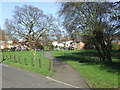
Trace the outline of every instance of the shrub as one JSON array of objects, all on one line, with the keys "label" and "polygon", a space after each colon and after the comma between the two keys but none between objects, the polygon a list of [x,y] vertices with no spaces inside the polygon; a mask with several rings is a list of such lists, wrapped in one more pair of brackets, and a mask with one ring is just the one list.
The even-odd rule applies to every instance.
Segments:
[{"label": "shrub", "polygon": [[95,49],[95,48],[92,44],[88,43],[86,43],[84,47],[84,49]]},{"label": "shrub", "polygon": [[112,49],[115,50],[120,50],[120,45],[118,44],[112,44]]},{"label": "shrub", "polygon": [[3,50],[2,48],[2,52],[8,52],[9,49],[8,48],[4,48]]},{"label": "shrub", "polygon": [[42,50],[44,50],[44,46],[42,44],[39,48]]}]

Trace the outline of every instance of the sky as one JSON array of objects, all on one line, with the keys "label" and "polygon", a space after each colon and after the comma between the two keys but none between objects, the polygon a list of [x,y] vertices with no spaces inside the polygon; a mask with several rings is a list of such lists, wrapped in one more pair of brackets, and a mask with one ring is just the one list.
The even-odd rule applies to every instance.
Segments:
[{"label": "sky", "polygon": [[[59,9],[59,4],[55,1],[60,1],[58,0],[1,0],[0,3],[0,20],[1,24],[0,22],[0,28],[4,29],[4,23],[6,19],[11,19],[13,14],[13,10],[15,10],[15,6],[20,6],[20,7],[26,4],[27,5],[31,5],[37,7],[42,10],[43,10],[44,14],[52,14],[55,18],[57,16],[57,12]],[[120,1],[118,0],[109,0],[112,1]]]},{"label": "sky", "polygon": [[3,30],[5,28],[4,25],[5,20],[7,19],[11,19],[13,14],[14,14],[13,11],[15,10],[15,6],[19,6],[22,7],[24,5],[31,5],[36,7],[44,11],[42,12],[45,14],[51,14],[55,17],[57,17],[57,13],[59,9],[59,6],[57,2],[55,1],[51,1],[53,2],[0,2],[0,10],[1,8],[0,13],[0,21],[1,19],[0,23],[1,21],[0,26]]}]

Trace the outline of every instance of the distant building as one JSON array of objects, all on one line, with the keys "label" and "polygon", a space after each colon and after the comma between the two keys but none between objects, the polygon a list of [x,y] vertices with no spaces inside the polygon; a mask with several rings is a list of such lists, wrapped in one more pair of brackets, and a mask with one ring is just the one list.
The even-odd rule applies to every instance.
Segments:
[{"label": "distant building", "polygon": [[82,42],[78,41],[76,42],[72,42],[70,43],[70,47],[72,47],[74,49],[80,50],[84,48],[85,44]]},{"label": "distant building", "polygon": [[54,50],[60,50],[60,47],[64,47],[64,44],[56,41],[53,41],[52,44],[54,46]]},{"label": "distant building", "polygon": [[14,47],[14,45],[13,41],[9,35],[6,35],[4,31],[2,30],[0,30],[0,48],[2,49],[9,48],[9,49]]},{"label": "distant building", "polygon": [[66,41],[68,40],[61,40],[61,42],[55,41],[52,42],[52,44],[55,48],[55,50],[62,50],[59,48],[64,47],[70,50],[75,49],[79,50],[84,48],[85,44],[84,43],[79,41],[77,42],[70,40]]},{"label": "distant building", "polygon": [[118,33],[114,35],[113,38],[112,43],[120,45],[120,33]]},{"label": "distant building", "polygon": [[28,40],[25,38],[21,38],[23,39],[19,39],[18,44],[15,45],[16,48],[15,51],[19,51],[24,50],[22,51],[26,50],[30,50],[30,45],[29,47]]}]

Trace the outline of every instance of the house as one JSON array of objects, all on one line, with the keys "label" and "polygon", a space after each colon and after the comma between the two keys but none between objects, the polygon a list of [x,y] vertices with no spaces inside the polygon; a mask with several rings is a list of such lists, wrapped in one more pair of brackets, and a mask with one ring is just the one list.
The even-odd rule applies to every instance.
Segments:
[{"label": "house", "polygon": [[28,44],[27,46],[27,41],[24,37],[21,41],[19,40],[13,40],[10,35],[4,34],[6,33],[2,30],[0,30],[0,48],[3,49],[9,49],[14,48],[15,51],[19,51],[29,49]]},{"label": "house", "polygon": [[113,44],[117,44],[120,45],[120,32],[118,33],[114,35],[113,34],[113,38],[112,42]]},{"label": "house", "polygon": [[0,30],[0,48],[2,49],[6,49],[4,48],[10,49],[14,47],[14,44],[12,39],[8,34],[7,36],[3,30]]},{"label": "house", "polygon": [[56,41],[53,41],[52,44],[55,48],[53,49],[56,50],[60,50],[60,47],[64,47],[64,44]]},{"label": "house", "polygon": [[61,42],[55,41],[52,42],[52,44],[55,48],[55,50],[62,50],[59,48],[63,48],[64,47],[70,50],[73,49],[75,49],[80,50],[84,48],[85,44],[83,42],[70,40],[66,41],[68,40],[61,40]]},{"label": "house", "polygon": [[73,41],[75,42],[71,42],[70,45],[71,48],[74,49],[80,50],[84,48],[85,44],[83,42],[79,41]]},{"label": "house", "polygon": [[[28,51],[32,49],[41,50],[43,50],[44,46],[43,48],[43,44],[44,42],[39,40],[34,42],[33,40],[29,41],[31,42],[29,45],[28,39],[26,38],[22,38],[21,40],[20,38],[18,44],[15,45],[16,49],[16,51],[19,51],[24,50],[22,51],[27,50],[28,50]],[[30,47],[30,44],[32,45],[34,43],[35,46],[34,47]]]},{"label": "house", "polygon": [[24,50],[22,51],[26,50],[30,50],[29,43],[28,45],[28,40],[26,38],[22,38],[21,40],[20,38],[18,42],[17,40],[15,47],[15,51],[19,51]]}]

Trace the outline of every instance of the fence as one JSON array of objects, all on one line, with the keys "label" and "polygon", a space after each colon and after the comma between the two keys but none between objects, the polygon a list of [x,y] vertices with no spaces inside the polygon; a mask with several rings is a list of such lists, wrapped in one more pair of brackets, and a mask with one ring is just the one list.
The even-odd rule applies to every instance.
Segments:
[{"label": "fence", "polygon": [[[15,54],[14,56],[10,55],[9,56],[7,55],[3,55],[2,61],[0,63],[6,60],[12,62],[20,64],[28,65],[27,61],[27,57],[26,59],[25,57],[22,63],[21,58],[19,55],[18,58]],[[53,60],[49,60],[49,71],[52,72],[53,72]],[[41,59],[37,59],[38,61],[38,68],[42,69],[42,63]],[[31,65],[33,68],[36,64],[34,62],[34,58],[31,58]]]}]

